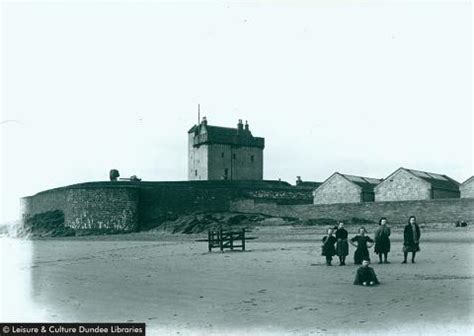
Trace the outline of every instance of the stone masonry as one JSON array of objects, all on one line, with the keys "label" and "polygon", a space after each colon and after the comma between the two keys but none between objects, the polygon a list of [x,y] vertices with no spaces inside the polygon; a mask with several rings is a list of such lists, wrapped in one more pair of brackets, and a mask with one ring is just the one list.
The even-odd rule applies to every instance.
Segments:
[{"label": "stone masonry", "polygon": [[314,204],[323,204],[346,203],[350,203],[361,202],[361,188],[346,179],[339,174],[335,174],[327,180],[320,186],[314,191]]},{"label": "stone masonry", "polygon": [[430,196],[431,189],[429,183],[417,177],[402,169],[398,171],[375,187],[375,202],[392,201],[417,200],[427,200],[431,198]]},{"label": "stone masonry", "polygon": [[461,194],[461,198],[474,198],[474,175],[467,180],[461,184],[460,189]]}]

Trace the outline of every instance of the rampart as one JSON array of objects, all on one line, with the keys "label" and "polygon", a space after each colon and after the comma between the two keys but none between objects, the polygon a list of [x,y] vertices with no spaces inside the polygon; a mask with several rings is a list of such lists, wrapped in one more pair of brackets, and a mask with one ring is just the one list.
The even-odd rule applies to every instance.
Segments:
[{"label": "rampart", "polygon": [[234,201],[231,203],[230,210],[235,212],[250,213],[257,213],[276,216],[308,219],[329,218],[339,220],[345,220],[353,218],[365,219],[377,222],[380,217],[387,217],[391,223],[406,223],[409,216],[414,214],[417,218],[418,222],[435,223],[452,223],[459,220],[470,221],[474,221],[474,198],[465,198],[463,199],[443,199],[411,201],[376,202],[356,203],[347,203],[323,205],[312,204],[308,205],[284,205],[269,201],[260,201],[251,199]]},{"label": "rampart", "polygon": [[229,211],[231,202],[238,199],[251,198],[270,200],[280,204],[308,204],[312,202],[311,189],[294,187],[284,182],[274,181],[210,181],[144,182],[120,181],[116,182],[91,182],[78,184],[44,191],[32,196],[22,198],[22,218],[60,209],[64,213],[65,221],[65,226],[80,230],[87,229],[121,231],[125,232],[141,230],[157,226],[165,220],[172,219],[181,214],[200,212],[206,212]]},{"label": "rampart", "polygon": [[84,183],[84,184],[76,185],[48,190],[29,197],[22,198],[22,214],[23,218],[49,211],[59,210],[64,213],[65,226],[76,229],[103,229],[127,232],[136,230],[138,227],[138,213],[137,209],[139,193],[139,188],[133,185]]}]

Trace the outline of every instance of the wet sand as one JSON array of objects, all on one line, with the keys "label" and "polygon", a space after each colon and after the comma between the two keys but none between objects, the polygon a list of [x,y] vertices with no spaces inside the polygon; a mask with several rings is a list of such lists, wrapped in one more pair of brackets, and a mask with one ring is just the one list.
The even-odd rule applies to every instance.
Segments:
[{"label": "wet sand", "polygon": [[[416,264],[399,264],[402,259],[400,230],[395,229],[392,238],[391,264],[377,264],[377,257],[371,249],[372,264],[381,282],[381,286],[369,288],[352,285],[357,266],[353,265],[351,248],[347,266],[325,266],[320,250],[321,229],[302,227],[259,227],[250,234],[259,238],[247,242],[247,252],[207,252],[207,243],[194,241],[206,235],[171,235],[158,232],[110,236],[83,237],[26,242],[17,241],[12,244],[27,244],[31,250],[30,258],[20,263],[17,276],[29,276],[29,308],[25,310],[24,321],[37,321],[39,315],[43,321],[82,322],[146,322],[148,335],[175,334],[188,335],[253,334],[290,335],[329,334],[467,335],[474,332],[473,303],[474,284],[473,251],[474,232],[469,228],[446,230],[424,230],[422,234],[421,251],[417,256]],[[8,312],[2,310],[3,320],[12,319]]]}]

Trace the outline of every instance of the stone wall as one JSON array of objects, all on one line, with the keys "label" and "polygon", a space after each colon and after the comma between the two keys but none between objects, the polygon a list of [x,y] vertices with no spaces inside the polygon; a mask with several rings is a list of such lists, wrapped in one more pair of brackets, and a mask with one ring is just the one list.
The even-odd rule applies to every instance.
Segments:
[{"label": "stone wall", "polygon": [[375,187],[375,202],[392,201],[417,200],[427,200],[431,198],[431,187],[429,183],[421,179],[402,169],[401,169]]},{"label": "stone wall", "polygon": [[229,145],[215,144],[208,146],[208,173],[209,171],[208,178],[211,180],[222,180],[225,174],[227,168],[227,179],[234,180],[263,180],[263,151],[261,148],[251,147],[238,147]]},{"label": "stone wall", "polygon": [[314,204],[325,204],[344,203],[348,203],[361,202],[361,188],[356,185],[352,183],[342,176],[338,174],[334,174],[314,191]]},{"label": "stone wall", "polygon": [[169,184],[142,186],[140,190],[140,200],[138,209],[140,220],[140,229],[145,229],[157,226],[162,222],[167,220],[171,220],[182,214],[197,212],[208,212],[228,211],[230,204],[230,199],[236,199],[242,196],[242,192],[236,189],[214,188],[190,184]]},{"label": "stone wall", "polygon": [[192,181],[195,180],[208,180],[208,173],[207,169],[208,165],[208,146],[204,145],[197,147],[193,147],[194,141],[194,133],[189,133],[188,136],[188,180]]},{"label": "stone wall", "polygon": [[32,196],[23,198],[23,216],[30,216],[48,211],[61,210],[65,215],[65,225],[78,230],[87,229],[126,231],[142,230],[157,226],[164,221],[176,218],[180,214],[199,212],[211,212],[228,211],[230,207],[230,201],[245,198],[251,198],[259,200],[272,200],[278,203],[287,204],[308,204],[312,202],[311,190],[292,186],[275,181],[207,181],[163,182],[121,182],[95,182],[79,184],[45,191]]},{"label": "stone wall", "polygon": [[108,230],[127,232],[135,231],[138,227],[138,214],[137,210],[138,200],[138,188],[128,187],[118,188],[82,188],[78,189],[74,188],[66,191],[66,199],[65,226],[77,229],[85,229]]},{"label": "stone wall", "polygon": [[461,198],[474,198],[474,177],[471,177],[471,178],[464,182],[460,187]]},{"label": "stone wall", "polygon": [[59,188],[46,191],[22,199],[22,214],[23,218],[37,214],[44,213],[48,211],[60,210],[64,213],[65,219],[65,226],[80,230],[88,229],[99,230],[110,230],[127,232],[136,230],[138,226],[138,215],[137,211],[138,203],[138,188],[132,184],[126,185],[119,183],[86,183],[79,185]]},{"label": "stone wall", "polygon": [[231,202],[230,210],[235,212],[252,213],[259,213],[268,215],[306,219],[330,218],[338,220],[345,220],[353,218],[365,219],[377,222],[380,217],[387,217],[391,223],[406,223],[410,215],[415,215],[420,223],[452,223],[459,220],[464,220],[470,222],[474,221],[474,198],[467,198],[465,199],[447,199],[408,201],[386,202],[348,203],[324,205],[279,205],[274,202],[256,202],[253,200],[242,200]]}]

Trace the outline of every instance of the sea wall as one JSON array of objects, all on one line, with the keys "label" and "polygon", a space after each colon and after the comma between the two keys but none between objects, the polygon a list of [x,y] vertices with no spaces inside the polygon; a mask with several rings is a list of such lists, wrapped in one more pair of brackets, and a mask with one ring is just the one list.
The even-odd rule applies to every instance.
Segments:
[{"label": "sea wall", "polygon": [[452,223],[459,220],[474,221],[474,199],[469,199],[448,199],[382,202],[352,203],[347,203],[324,205],[310,204],[312,205],[280,205],[275,202],[268,202],[256,201],[251,199],[235,201],[231,202],[230,210],[235,212],[250,213],[257,213],[276,216],[306,219],[331,218],[338,220],[345,220],[353,218],[366,219],[376,222],[381,217],[387,217],[391,223],[406,223],[409,215],[416,215],[418,222],[435,223]]},{"label": "sea wall", "polygon": [[22,213],[23,217],[31,216],[49,211],[60,210],[65,214],[65,226],[79,230],[109,230],[125,232],[148,229],[157,226],[164,221],[176,218],[178,215],[199,212],[219,212],[229,211],[231,201],[246,198],[253,198],[259,200],[268,200],[281,204],[308,204],[312,202],[311,190],[291,186],[283,182],[275,181],[210,181],[144,182],[120,181],[116,182],[89,182],[48,190],[22,199]]},{"label": "sea wall", "polygon": [[65,226],[79,230],[110,230],[126,232],[136,230],[138,226],[138,187],[131,185],[104,185],[92,183],[48,190],[29,197],[22,198],[22,215],[23,219],[29,216],[44,213],[48,211],[60,210],[64,213],[65,221]]}]

